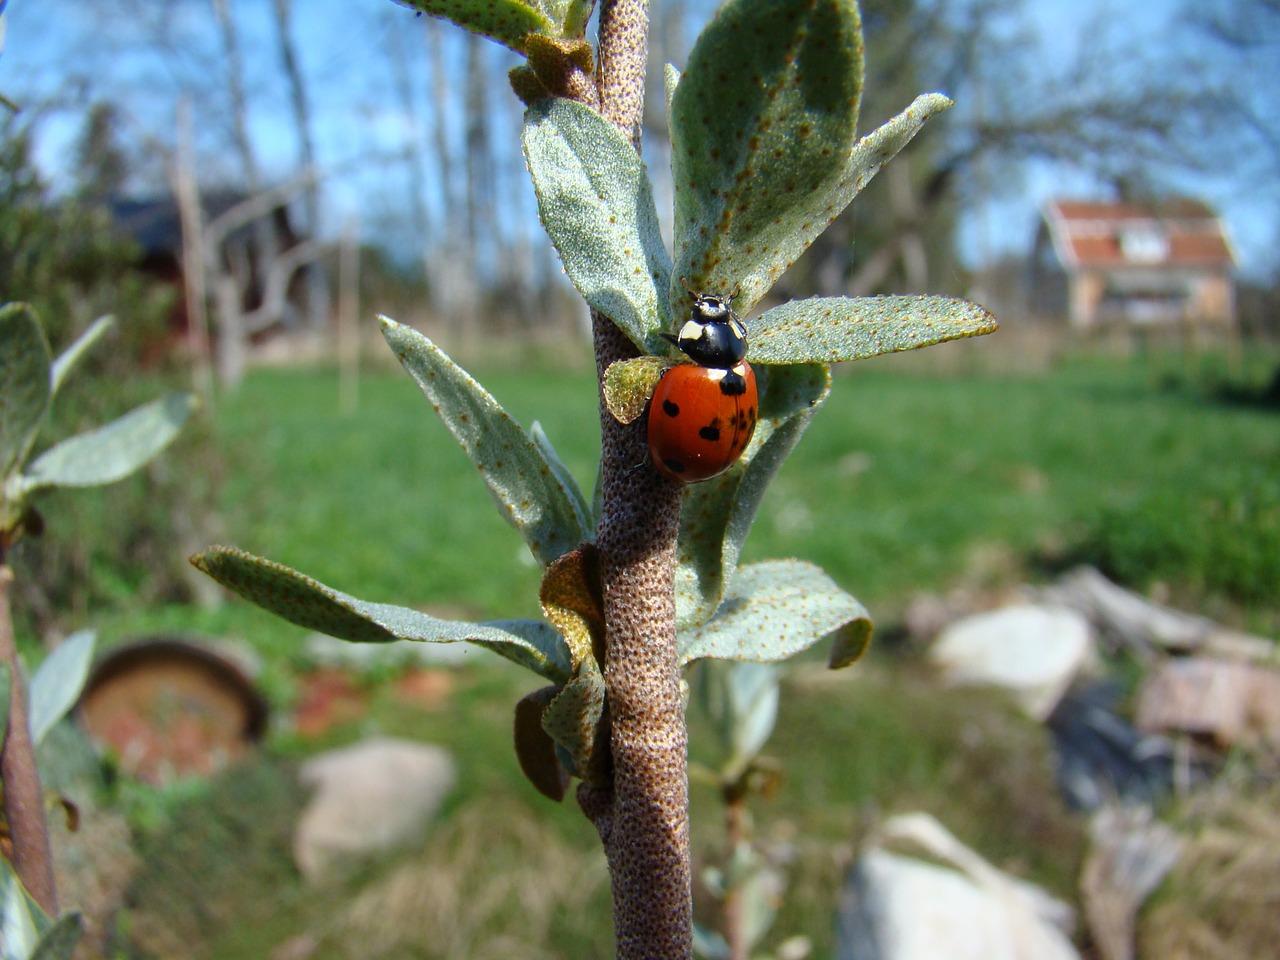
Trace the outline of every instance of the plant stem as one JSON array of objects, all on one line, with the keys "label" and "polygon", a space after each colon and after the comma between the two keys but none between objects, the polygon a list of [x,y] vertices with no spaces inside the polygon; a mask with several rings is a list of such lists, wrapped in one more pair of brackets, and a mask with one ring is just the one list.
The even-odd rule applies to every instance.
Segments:
[{"label": "plant stem", "polygon": [[[691,955],[692,927],[688,832],[687,741],[680,691],[672,576],[680,497],[679,486],[645,465],[646,447],[642,423],[624,427],[602,410],[604,498],[598,541],[606,623],[606,678],[614,772],[609,796],[591,796],[595,791],[584,788],[579,799],[601,833],[611,872],[618,960],[678,960]],[[596,339],[602,370],[610,357],[624,356],[621,332],[606,318],[596,318]]]},{"label": "plant stem", "polygon": [[13,845],[13,867],[27,891],[46,914],[53,918],[59,915],[51,851],[43,803],[43,794],[30,733],[26,691],[19,664],[11,617],[10,590],[13,580],[13,570],[0,559],[0,660],[9,668],[10,698],[8,723],[0,758],[0,777],[3,781],[5,813]]},{"label": "plant stem", "polygon": [[[602,432],[602,510],[598,538],[606,628],[606,678],[614,779],[609,789],[579,788],[579,803],[600,834],[611,869],[617,960],[681,960],[692,956],[692,918],[688,834],[687,744],[676,642],[673,574],[682,487],[648,466],[644,421],[621,425],[607,410],[601,397],[600,413]],[[648,0],[602,0],[600,10],[598,83],[601,113],[639,147],[647,48]],[[593,331],[598,377],[615,361],[637,355],[636,349],[609,318],[593,311]]]},{"label": "plant stem", "polygon": [[735,784],[724,791],[726,836],[724,861],[727,886],[722,907],[724,933],[729,949],[729,960],[748,960],[749,950],[746,935],[741,885],[737,878],[731,875],[739,846],[746,840],[746,790]]}]

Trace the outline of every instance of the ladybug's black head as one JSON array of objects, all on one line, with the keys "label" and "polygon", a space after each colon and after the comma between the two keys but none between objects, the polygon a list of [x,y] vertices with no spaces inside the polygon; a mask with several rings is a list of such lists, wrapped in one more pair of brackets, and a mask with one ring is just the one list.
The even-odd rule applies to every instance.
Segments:
[{"label": "ladybug's black head", "polygon": [[681,328],[678,336],[662,335],[699,365],[719,369],[730,369],[746,356],[747,349],[746,327],[732,310],[730,298],[713,295],[695,294],[691,315]]}]

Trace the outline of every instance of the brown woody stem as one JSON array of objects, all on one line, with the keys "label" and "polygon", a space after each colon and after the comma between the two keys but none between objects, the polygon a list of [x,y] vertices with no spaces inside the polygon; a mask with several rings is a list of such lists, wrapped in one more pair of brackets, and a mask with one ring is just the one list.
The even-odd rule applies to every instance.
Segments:
[{"label": "brown woody stem", "polygon": [[[606,410],[602,394],[600,409],[602,432],[602,509],[598,538],[606,628],[606,677],[614,774],[610,789],[579,788],[579,802],[601,835],[611,872],[617,960],[681,960],[692,956],[692,920],[688,828],[687,744],[676,642],[673,574],[681,485],[657,473],[648,463],[644,420],[623,426]],[[647,52],[648,0],[601,0],[598,81],[601,114],[639,146]],[[599,378],[612,362],[637,355],[636,349],[608,317],[593,311],[594,344]]]},{"label": "brown woody stem", "polygon": [[734,877],[728,876],[738,848],[745,841],[747,834],[746,820],[747,816],[746,803],[747,792],[740,782],[724,789],[726,838],[724,862],[729,883],[722,904],[724,934],[729,948],[729,960],[748,960],[750,947],[746,938],[746,923],[741,886]]},{"label": "brown woody stem", "polygon": [[27,697],[18,659],[11,618],[10,591],[13,580],[12,569],[0,560],[0,659],[9,669],[10,697],[8,723],[0,758],[0,775],[4,788],[4,808],[13,846],[12,860],[16,873],[30,895],[47,915],[55,917],[59,914],[51,851],[43,802],[43,795],[28,720]]}]

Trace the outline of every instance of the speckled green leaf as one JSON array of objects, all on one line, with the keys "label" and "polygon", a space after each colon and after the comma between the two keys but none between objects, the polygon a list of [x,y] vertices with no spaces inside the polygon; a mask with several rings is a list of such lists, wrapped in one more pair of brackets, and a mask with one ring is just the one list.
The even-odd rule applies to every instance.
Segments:
[{"label": "speckled green leaf", "polygon": [[545,99],[527,109],[522,140],[538,203],[541,221],[558,252],[568,276],[588,304],[610,317],[643,353],[658,354],[667,348],[659,333],[668,327],[667,293],[670,275],[670,260],[661,237],[652,191],[643,163],[625,137],[594,110],[565,99]]},{"label": "speckled green leaf", "polygon": [[517,424],[485,389],[420,332],[382,317],[383,334],[399,360],[422,389],[442,421],[478,469],[500,509],[522,535],[534,557],[543,567],[570,550],[587,537],[586,521],[579,501],[548,462],[538,444]]},{"label": "speckled green leaf", "polygon": [[[920,94],[902,111],[859,140],[854,146],[846,162],[844,174],[832,198],[837,215],[848,205],[884,165],[901,151],[916,135],[930,118],[950,108],[954,102],[944,95],[936,92]],[[800,249],[806,249],[811,237]],[[814,235],[821,233],[823,228],[818,228]]]},{"label": "speckled green leaf", "polygon": [[698,292],[736,295],[740,311],[746,312],[782,272],[797,234],[808,235],[822,219],[822,227],[839,213],[833,206],[855,139],[863,76],[862,37],[858,8],[854,0],[728,0],[697,39],[671,104],[672,165],[675,196],[675,253],[671,299],[674,304],[684,297],[682,279]]},{"label": "speckled green leaf", "polygon": [[537,9],[550,23],[555,24],[562,21],[567,3],[563,0],[535,0],[531,5]]},{"label": "speckled green leaf", "polygon": [[114,482],[134,472],[158,454],[177,436],[197,403],[191,394],[178,392],[140,407],[104,426],[66,439],[47,450],[31,462],[21,479],[21,490],[26,495],[51,487],[95,486]]},{"label": "speckled green leaf", "polygon": [[675,579],[677,620],[681,627],[701,625],[720,607],[727,577],[732,575],[743,543],[753,523],[764,493],[782,463],[799,441],[812,416],[830,389],[829,369],[821,365],[759,366],[755,368],[761,394],[760,418],[754,436],[740,462],[719,477],[686,487],[682,504]]},{"label": "speckled green leaf", "polygon": [[557,31],[556,27],[539,6],[515,0],[395,0],[399,5],[450,21],[468,30],[494,40],[517,51],[522,51],[525,37],[531,33],[549,34]]},{"label": "speckled green leaf", "polygon": [[70,372],[93,346],[114,325],[114,318],[108,315],[97,319],[65,350],[54,360],[51,370],[51,394],[56,395]]},{"label": "speckled green leaf", "polygon": [[24,303],[9,303],[0,307],[0,480],[16,471],[23,463],[38,433],[49,404],[51,395],[51,352],[35,313]]},{"label": "speckled green leaf", "polygon": [[764,562],[739,568],[720,610],[712,619],[700,627],[681,632],[678,639],[681,660],[685,663],[704,658],[767,662],[785,659],[805,650],[823,638],[839,631],[831,660],[832,667],[844,666],[856,660],[868,643],[872,627],[869,615],[862,604],[835,584],[820,568],[803,561],[791,559]]},{"label": "speckled green leaf", "polygon": [[779,668],[771,664],[706,659],[691,672],[693,694],[716,734],[720,756],[716,767],[725,780],[734,780],[758,755],[774,730],[779,698]]},{"label": "speckled green leaf", "polygon": [[991,333],[998,327],[994,317],[986,309],[964,300],[934,296],[888,296],[860,298],[816,298],[792,301],[770,310],[751,322],[751,361],[759,363],[833,362],[862,359],[882,354],[920,348],[945,341]]},{"label": "speckled green leaf", "polygon": [[670,118],[672,101],[680,79],[680,72],[673,64],[667,63],[664,69],[664,89],[668,118]]},{"label": "speckled green leaf", "polygon": [[[0,949],[5,960],[11,957],[29,960],[34,957],[47,937],[61,926],[79,926],[80,919],[77,913],[68,914],[56,925],[27,892],[7,859],[0,857]],[[60,954],[48,954],[47,960],[71,960],[71,955],[65,949]],[[60,932],[50,946],[59,946],[64,933]]]},{"label": "speckled green leaf", "polygon": [[589,661],[595,665],[603,660],[603,640],[605,625],[597,552],[594,544],[585,543],[555,561],[545,571],[539,592],[539,601],[545,617],[560,633],[569,649],[572,667],[575,671]]},{"label": "speckled green leaf", "polygon": [[661,377],[676,362],[668,358],[655,356],[643,356],[628,360],[615,362],[606,370],[603,390],[606,405],[612,415],[621,423],[631,423],[642,414]]},{"label": "speckled green leaf", "polygon": [[762,182],[759,189],[771,195],[767,200],[753,197],[752,204],[760,202],[765,210],[778,207],[777,222],[766,227],[758,236],[746,231],[737,239],[729,238],[724,257],[708,278],[702,281],[700,289],[739,291],[735,303],[742,312],[748,311],[809,246],[854,199],[881,168],[911,141],[930,117],[950,107],[953,102],[939,93],[921,94],[902,112],[857,142],[848,155],[841,178],[832,188],[820,194],[811,195],[807,203],[791,204],[791,182],[783,180],[780,196],[775,196],[777,189],[773,181]]},{"label": "speckled green leaf", "polygon": [[73,960],[76,948],[83,935],[83,924],[81,916],[78,912],[70,912],[59,917],[41,937],[34,950],[30,955],[29,960]]},{"label": "speckled green leaf", "polygon": [[568,771],[589,784],[600,786],[607,783],[608,745],[604,738],[603,718],[606,700],[605,682],[594,662],[588,660],[552,701],[543,714],[542,725],[557,747],[557,756]]},{"label": "speckled green leaf", "polygon": [[693,925],[693,933],[692,940],[694,955],[705,960],[729,960],[732,956],[732,951],[727,941],[721,933],[695,921]]},{"label": "speckled green leaf", "polygon": [[[787,110],[779,123],[778,109],[796,94],[789,89],[765,103],[740,91],[748,71],[700,71],[698,99],[706,103],[696,104],[688,82],[682,82],[672,108],[673,170],[676,193],[676,251],[671,292],[673,302],[684,295],[678,281],[685,277],[695,290],[717,293],[737,292],[736,304],[745,313],[848,205],[876,173],[914,137],[928,118],[952,105],[947,97],[935,93],[919,95],[903,112],[854,144],[852,128],[840,122],[838,106],[830,115],[812,108]],[[802,90],[806,83],[822,88],[829,77],[841,78],[847,88],[861,85],[860,47],[855,67],[852,48],[836,43],[809,62],[830,65],[830,69],[814,68],[796,57],[785,67]],[[751,105],[752,121],[742,126],[748,135],[737,138],[727,118],[738,119],[730,109],[722,126],[702,132],[701,121],[716,116],[717,104],[733,100]],[[783,18],[790,6],[808,6],[804,0],[779,5],[766,0],[739,0],[741,6],[759,3],[768,16]],[[728,33],[718,44],[731,48],[742,27]],[[820,31],[791,39],[803,45],[823,36]],[[832,7],[853,7],[852,3],[823,0]],[[728,158],[730,164],[717,173],[716,164]],[[844,59],[851,61],[843,74],[837,65]],[[692,55],[686,78],[694,71],[696,59]],[[856,121],[856,95],[850,103]],[[814,15],[821,15],[822,6],[814,5]],[[771,43],[784,42],[781,33]]]},{"label": "speckled green leaf", "polygon": [[595,0],[541,0],[543,11],[556,26],[559,34],[566,38],[582,37],[595,6]]},{"label": "speckled green leaf", "polygon": [[539,792],[559,803],[563,799],[570,781],[569,773],[558,760],[555,742],[542,726],[543,713],[559,692],[556,686],[548,686],[528,694],[516,704],[514,722],[514,743],[518,762],[522,771]]},{"label": "speckled green leaf", "polygon": [[529,435],[553,473],[568,495],[584,531],[591,531],[590,508],[583,492],[572,474],[563,462],[551,441],[538,421],[534,421],[530,428]]},{"label": "speckled green leaf", "polygon": [[569,652],[562,638],[548,624],[530,620],[511,620],[476,623],[442,620],[409,608],[363,601],[327,586],[288,567],[231,547],[211,547],[190,559],[196,567],[235,593],[292,623],[345,640],[364,643],[380,643],[402,640],[445,643],[464,642],[486,647],[556,683],[564,683],[570,676]]},{"label": "speckled green leaf", "polygon": [[50,730],[71,708],[80,696],[92,662],[96,636],[92,630],[81,630],[67,637],[45,659],[32,677],[29,689],[29,724],[32,743],[38,746]]}]

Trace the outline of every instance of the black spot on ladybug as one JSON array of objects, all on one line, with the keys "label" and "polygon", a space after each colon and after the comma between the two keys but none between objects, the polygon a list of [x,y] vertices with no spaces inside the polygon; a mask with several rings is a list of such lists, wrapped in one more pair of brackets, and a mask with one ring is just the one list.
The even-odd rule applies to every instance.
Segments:
[{"label": "black spot on ladybug", "polygon": [[685,472],[686,467],[682,462],[668,458],[661,460],[665,468],[673,474],[680,474]]},{"label": "black spot on ladybug", "polygon": [[719,385],[722,394],[726,396],[738,396],[743,395],[746,391],[746,382],[744,377],[733,370],[728,370],[720,380]]},{"label": "black spot on ladybug", "polygon": [[662,407],[665,414],[670,417],[674,418],[678,416],[680,411],[678,404],[668,399],[663,401]]},{"label": "black spot on ladybug", "polygon": [[704,427],[699,430],[699,435],[702,439],[713,443],[718,441],[720,437],[720,428],[714,423]]}]

